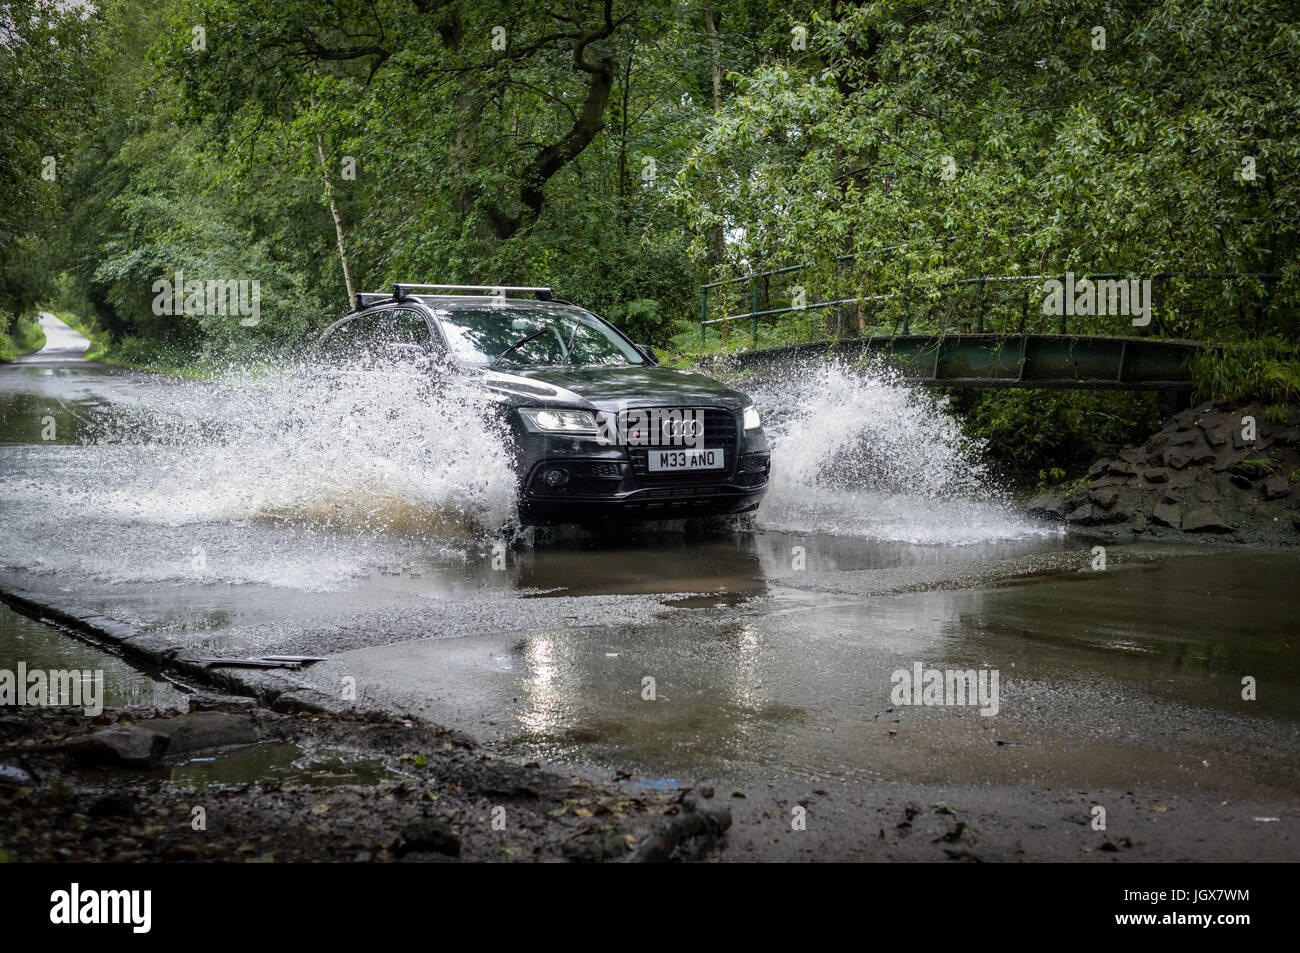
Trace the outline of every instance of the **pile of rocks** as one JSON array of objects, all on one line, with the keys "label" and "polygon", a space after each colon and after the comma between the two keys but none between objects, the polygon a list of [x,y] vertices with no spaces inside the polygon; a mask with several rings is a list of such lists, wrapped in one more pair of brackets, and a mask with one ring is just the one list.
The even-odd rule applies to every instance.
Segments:
[{"label": "pile of rocks", "polygon": [[1097,461],[1080,483],[1038,495],[1028,505],[1029,513],[1114,537],[1136,534],[1171,536],[1182,534],[1216,535],[1245,542],[1300,543],[1300,491],[1293,480],[1300,479],[1300,408],[1289,407],[1284,423],[1268,420],[1260,403],[1221,408],[1209,403],[1178,413],[1141,447],[1125,446],[1116,458]]}]

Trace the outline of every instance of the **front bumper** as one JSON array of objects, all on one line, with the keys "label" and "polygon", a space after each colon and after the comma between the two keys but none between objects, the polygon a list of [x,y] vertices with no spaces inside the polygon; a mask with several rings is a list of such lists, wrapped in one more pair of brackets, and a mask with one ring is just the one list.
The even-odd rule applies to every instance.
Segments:
[{"label": "front bumper", "polygon": [[[595,439],[530,433],[519,435],[520,521],[533,525],[606,521],[611,519],[654,520],[741,513],[756,510],[766,491],[770,475],[770,455],[763,430],[742,431],[737,414],[734,429],[714,441],[705,440],[705,447],[718,447],[724,451],[723,469],[650,472],[646,460],[649,448],[602,445]],[[547,478],[559,470],[564,479]]]}]

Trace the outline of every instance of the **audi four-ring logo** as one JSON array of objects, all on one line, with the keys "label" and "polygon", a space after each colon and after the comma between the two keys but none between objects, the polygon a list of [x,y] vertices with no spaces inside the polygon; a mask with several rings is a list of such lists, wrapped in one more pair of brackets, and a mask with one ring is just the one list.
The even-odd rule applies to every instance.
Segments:
[{"label": "audi four-ring logo", "polygon": [[703,429],[703,422],[698,419],[691,419],[681,420],[669,418],[664,420],[661,427],[663,435],[670,438],[677,437],[696,437],[702,435]]}]

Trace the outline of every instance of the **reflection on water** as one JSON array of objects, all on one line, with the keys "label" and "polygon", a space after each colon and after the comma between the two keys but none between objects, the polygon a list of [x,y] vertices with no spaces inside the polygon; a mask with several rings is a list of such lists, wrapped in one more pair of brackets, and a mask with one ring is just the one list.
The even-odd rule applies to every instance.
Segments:
[{"label": "reflection on water", "polygon": [[29,669],[103,671],[103,705],[107,707],[137,705],[188,710],[186,695],[167,682],[155,679],[117,657],[56,629],[19,614],[0,603],[0,668],[14,673],[20,661]]},{"label": "reflection on water", "polygon": [[223,750],[213,755],[192,757],[168,770],[168,778],[172,783],[188,787],[215,788],[260,782],[310,786],[369,785],[400,777],[379,760],[359,758],[346,752],[324,749],[308,753],[298,746],[286,744],[266,744]]},{"label": "reflection on water", "polygon": [[[1294,586],[1300,558],[1293,554],[1183,550],[1162,559],[1156,546],[1130,558],[1114,546],[1110,570],[1097,573],[1071,568],[992,587],[918,592],[749,611],[731,625],[695,626],[689,618],[621,633],[615,625],[531,633],[514,650],[507,723],[494,720],[497,743],[521,757],[582,761],[636,774],[742,779],[779,771],[819,776],[929,781],[1057,778],[1132,785],[1142,778],[1227,790],[1300,792],[1300,660],[1296,643],[1300,596]],[[928,667],[1000,671],[1000,714],[984,719],[973,709],[893,707],[891,673],[919,662]],[[1257,701],[1241,698],[1245,675],[1259,682]]]}]

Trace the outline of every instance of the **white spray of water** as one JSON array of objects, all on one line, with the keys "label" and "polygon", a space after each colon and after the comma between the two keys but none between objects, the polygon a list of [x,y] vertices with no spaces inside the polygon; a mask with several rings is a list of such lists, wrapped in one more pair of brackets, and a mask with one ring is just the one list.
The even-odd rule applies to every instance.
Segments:
[{"label": "white spray of water", "polygon": [[298,367],[252,373],[231,371],[210,382],[179,381],[155,376],[134,376],[114,388],[113,402],[94,409],[81,446],[10,448],[0,480],[0,513],[7,528],[0,540],[0,564],[109,582],[196,582],[259,583],[313,590],[333,589],[376,567],[426,561],[464,563],[514,516],[516,488],[507,441],[484,388],[411,365],[354,364],[345,370]]},{"label": "white spray of water", "polygon": [[[358,364],[343,370],[299,368],[255,375],[233,371],[214,383],[182,383],[170,389],[164,402],[154,390],[142,402],[116,405],[95,439],[104,456],[116,456],[120,466],[108,468],[120,478],[99,498],[100,506],[134,518],[178,523],[264,519],[445,538],[470,536],[500,526],[513,515],[515,485],[503,433],[492,417],[486,391],[461,378],[436,379],[418,365]],[[129,463],[147,456],[146,468]]]},{"label": "white spray of water", "polygon": [[763,417],[773,451],[772,480],[758,516],[758,525],[786,531],[858,536],[902,542],[958,544],[1019,537],[1042,531],[1013,515],[981,459],[982,445],[966,436],[957,422],[945,412],[946,401],[903,383],[896,372],[880,364],[855,369],[833,361],[818,361],[789,370],[761,383],[747,385]]},{"label": "white spray of water", "polygon": [[[313,590],[334,589],[373,567],[429,560],[464,564],[514,516],[516,486],[508,445],[482,388],[413,365],[354,364],[344,371],[292,366],[277,371],[229,372],[210,382],[185,382],[151,375],[119,379],[82,446],[9,448],[0,482],[0,565],[72,574],[112,583],[149,581],[259,583]],[[964,543],[1020,537],[1039,531],[1014,517],[990,485],[978,448],[927,393],[909,388],[888,373],[817,364],[749,389],[763,414],[773,445],[773,480],[758,516],[759,528],[920,543]]]}]

